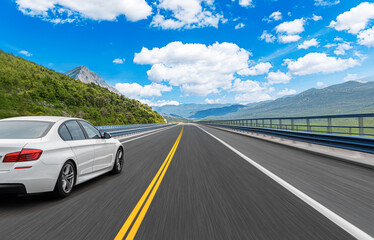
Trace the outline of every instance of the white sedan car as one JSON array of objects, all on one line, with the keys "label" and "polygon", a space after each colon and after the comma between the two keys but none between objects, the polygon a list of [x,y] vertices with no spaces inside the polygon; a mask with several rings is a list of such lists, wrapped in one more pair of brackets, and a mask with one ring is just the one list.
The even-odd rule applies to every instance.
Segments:
[{"label": "white sedan car", "polygon": [[110,134],[101,132],[88,122],[82,119],[61,117],[17,117],[0,120],[0,193],[24,194],[54,191],[59,197],[65,197],[70,194],[74,186],[110,171],[114,173],[120,173],[123,167],[124,157],[124,148],[118,140],[111,138]]}]

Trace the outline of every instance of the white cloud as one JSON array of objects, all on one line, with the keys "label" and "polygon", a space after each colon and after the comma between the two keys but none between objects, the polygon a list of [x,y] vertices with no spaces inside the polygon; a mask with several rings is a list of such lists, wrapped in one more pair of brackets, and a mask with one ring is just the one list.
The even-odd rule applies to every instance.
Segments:
[{"label": "white cloud", "polygon": [[207,98],[206,97],[205,102],[208,104],[215,104],[224,103],[226,102],[224,98],[211,99]]},{"label": "white cloud", "polygon": [[299,41],[301,37],[298,35],[304,31],[304,27],[305,21],[302,17],[301,19],[296,19],[292,21],[286,22],[284,22],[278,25],[275,29],[278,34],[278,41],[282,43],[287,43]]},{"label": "white cloud", "polygon": [[361,61],[363,61],[368,58],[368,56],[363,54],[358,51],[354,51],[354,55],[358,57],[358,59],[359,57]]},{"label": "white cloud", "polygon": [[28,57],[32,56],[33,55],[29,52],[25,50],[21,50],[20,52],[19,50],[19,53]]},{"label": "white cloud", "polygon": [[330,57],[323,53],[309,53],[302,57],[295,60],[286,59],[285,62],[288,66],[289,71],[293,74],[298,75],[305,75],[317,73],[329,73],[341,71],[355,66],[360,65],[360,61],[352,58],[344,59],[334,57]]},{"label": "white cloud", "polygon": [[318,6],[330,6],[335,5],[340,3],[340,0],[315,0],[315,5]]},{"label": "white cloud", "polygon": [[257,92],[266,90],[266,88],[261,86],[259,82],[250,80],[242,81],[239,79],[235,79],[233,86],[230,90],[230,91],[237,92]]},{"label": "white cloud", "polygon": [[334,40],[335,41],[341,41],[339,42],[343,41],[343,38],[339,37],[335,37]]},{"label": "white cloud", "polygon": [[254,5],[253,6],[253,1],[251,0],[239,0],[239,5],[243,7],[253,7]]},{"label": "white cloud", "polygon": [[145,0],[108,0],[104,1],[98,0],[84,0],[86,1],[78,0],[16,0],[19,10],[28,15],[37,16],[45,20],[57,23],[73,22],[76,18],[87,18],[95,20],[106,20],[113,21],[119,16],[124,14],[129,21],[138,21],[147,18],[152,13],[152,9]]},{"label": "white cloud", "polygon": [[148,64],[152,65],[151,69],[147,72],[149,79],[156,82],[160,82],[164,81],[173,86],[180,86],[182,92],[186,95],[190,95],[205,96],[211,93],[217,93],[224,89],[229,89],[234,78],[234,74],[244,70],[248,68],[249,57],[251,53],[244,49],[240,48],[235,44],[231,43],[216,43],[209,46],[202,44],[184,44],[180,42],[173,42],[161,48],[154,48],[151,50],[143,48],[140,53],[135,53],[134,62],[138,64]]},{"label": "white cloud", "polygon": [[284,89],[281,91],[276,94],[280,96],[292,95],[296,94],[296,90],[292,89],[284,88],[286,89]]},{"label": "white cloud", "polygon": [[349,33],[356,34],[360,31],[364,29],[365,29],[368,24],[369,20],[374,19],[374,3],[364,2],[357,6],[341,14],[337,17],[336,21],[331,21],[330,26],[330,27],[334,27],[336,30],[341,31],[345,30],[349,32]]},{"label": "white cloud", "polygon": [[358,43],[362,45],[364,45],[368,47],[374,47],[374,25],[370,30],[370,28],[366,30],[359,33],[357,37],[358,39]]},{"label": "white cloud", "polygon": [[278,21],[282,19],[282,15],[280,11],[275,11],[277,12],[273,12],[269,17],[271,19],[275,19],[273,20]]},{"label": "white cloud", "polygon": [[267,93],[265,92],[253,92],[249,93],[237,94],[235,97],[235,101],[238,103],[243,104],[247,104],[251,103],[265,101],[274,99]]},{"label": "white cloud", "polygon": [[125,58],[117,58],[113,60],[113,63],[118,64],[123,64],[125,62]]},{"label": "white cloud", "polygon": [[324,83],[320,81],[318,81],[317,84],[318,87],[320,87],[324,86]]},{"label": "white cloud", "polygon": [[269,22],[269,23],[273,21],[278,21],[282,19],[282,13],[279,11],[275,11],[277,12],[273,12],[269,17],[266,17],[262,20],[268,22]]},{"label": "white cloud", "polygon": [[283,43],[287,43],[299,41],[302,38],[298,35],[282,35],[278,36],[278,38],[279,42]]},{"label": "white cloud", "polygon": [[354,74],[348,73],[346,77],[345,76],[344,81],[353,81],[358,79],[358,75],[356,74]]},{"label": "white cloud", "polygon": [[327,44],[323,47],[330,48],[337,46],[338,45],[330,43],[328,44]]},{"label": "white cloud", "polygon": [[302,17],[301,19],[296,19],[292,21],[286,22],[284,22],[275,27],[277,33],[289,35],[292,35],[302,33],[304,30],[304,25],[305,21]]},{"label": "white cloud", "polygon": [[273,98],[268,93],[274,91],[274,88],[267,88],[266,86],[262,86],[259,82],[250,80],[247,80],[243,81],[239,79],[235,79],[233,86],[230,90],[230,91],[239,93],[235,95],[235,101],[238,103],[242,104],[246,104],[254,102],[258,102],[267,100],[271,100]]},{"label": "white cloud", "polygon": [[147,99],[139,99],[139,101],[150,106],[155,107],[159,107],[167,105],[175,105],[177,106],[181,104],[177,101],[171,100],[159,100],[155,102]]},{"label": "white cloud", "polygon": [[239,75],[246,76],[253,76],[260,75],[268,73],[270,68],[272,68],[272,65],[268,62],[264,63],[260,63],[256,65],[238,72]]},{"label": "white cloud", "polygon": [[158,27],[165,29],[179,29],[184,28],[189,29],[194,28],[209,27],[213,27],[217,28],[220,21],[224,21],[223,16],[219,14],[214,13],[214,9],[213,0],[190,0],[186,1],[180,0],[160,0],[157,6],[159,12],[152,18],[151,26]]},{"label": "white cloud", "polygon": [[291,78],[290,74],[281,72],[279,69],[277,72],[270,72],[267,77],[268,81],[269,86],[270,85],[282,83],[290,83],[288,82],[292,79]]},{"label": "white cloud", "polygon": [[260,38],[261,40],[265,40],[265,42],[269,43],[273,43],[275,41],[276,37],[269,33],[265,30],[264,30]]},{"label": "white cloud", "polygon": [[235,28],[236,29],[240,29],[244,27],[245,25],[246,24],[240,23],[236,25]]},{"label": "white cloud", "polygon": [[313,14],[312,19],[315,21],[319,21],[323,19],[322,16],[320,16]]},{"label": "white cloud", "polygon": [[314,39],[304,41],[302,44],[298,45],[298,49],[307,49],[313,46],[317,47],[319,44],[319,43],[316,39],[312,38]]},{"label": "white cloud", "polygon": [[338,43],[338,45],[335,51],[333,52],[337,55],[345,55],[347,50],[348,50],[352,49],[352,45],[351,47],[350,43],[344,42],[342,43]]},{"label": "white cloud", "polygon": [[170,92],[172,89],[172,87],[160,84],[154,83],[153,83],[149,85],[142,86],[137,83],[117,83],[115,86],[118,91],[127,97],[134,98],[138,99],[144,97],[158,97],[162,96],[162,92]]}]

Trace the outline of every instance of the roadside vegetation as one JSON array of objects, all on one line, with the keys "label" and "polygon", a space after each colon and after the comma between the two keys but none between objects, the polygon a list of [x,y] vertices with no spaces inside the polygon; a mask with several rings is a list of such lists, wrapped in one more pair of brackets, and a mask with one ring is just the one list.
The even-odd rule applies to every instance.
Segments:
[{"label": "roadside vegetation", "polygon": [[0,50],[0,119],[5,118],[18,116],[39,115],[80,117],[90,121],[96,125],[117,125],[128,124],[159,123],[164,122],[164,118],[147,105],[143,104],[136,100],[120,96],[110,91],[95,84],[85,84],[79,81],[57,72],[21,58],[4,52]]}]

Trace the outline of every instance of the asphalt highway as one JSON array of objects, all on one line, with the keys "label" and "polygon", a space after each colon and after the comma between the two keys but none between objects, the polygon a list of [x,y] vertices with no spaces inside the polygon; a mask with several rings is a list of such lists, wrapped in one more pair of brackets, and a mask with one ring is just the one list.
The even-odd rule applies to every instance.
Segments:
[{"label": "asphalt highway", "polygon": [[216,139],[220,139],[277,176],[350,224],[369,236],[374,236],[374,170],[338,161],[334,159],[253,138],[208,127],[189,124],[179,125],[147,134],[138,135],[121,140],[125,146],[126,154],[124,170],[118,175],[107,174],[91,181],[76,186],[71,196],[59,201],[49,194],[17,197],[13,196],[0,196],[0,239],[133,239],[239,239],[355,239],[352,234],[314,208],[292,192],[261,171],[241,156]]}]

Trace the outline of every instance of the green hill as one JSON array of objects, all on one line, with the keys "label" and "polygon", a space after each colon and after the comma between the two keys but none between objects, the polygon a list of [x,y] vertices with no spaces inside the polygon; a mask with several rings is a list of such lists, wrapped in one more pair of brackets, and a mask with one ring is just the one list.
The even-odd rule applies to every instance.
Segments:
[{"label": "green hill", "polygon": [[136,100],[130,99],[116,94],[104,88],[92,83],[85,84],[78,80],[73,79],[65,75],[23,59],[4,52],[0,50],[0,119],[9,117],[31,115],[50,115],[79,117],[90,121],[96,125],[115,125],[145,123],[155,123],[164,122],[163,117],[153,110],[147,105],[143,104]]}]

